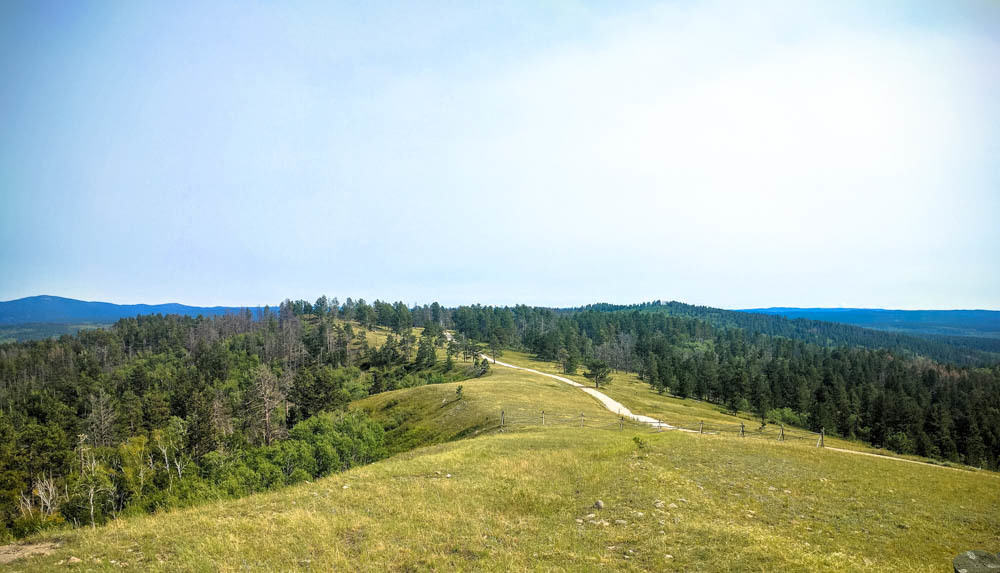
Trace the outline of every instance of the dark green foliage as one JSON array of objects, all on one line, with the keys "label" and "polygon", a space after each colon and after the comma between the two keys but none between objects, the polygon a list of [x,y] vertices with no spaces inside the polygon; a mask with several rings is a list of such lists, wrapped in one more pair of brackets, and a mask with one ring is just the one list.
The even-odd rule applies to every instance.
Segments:
[{"label": "dark green foliage", "polygon": [[[340,315],[358,316],[364,326],[373,326],[377,312],[361,300],[341,306],[321,296],[315,303],[285,301],[274,313],[270,309],[204,318],[154,315],[123,319],[108,329],[82,331],[75,336],[0,346],[0,537],[21,536],[62,523],[81,525],[99,524],[118,515],[156,510],[218,497],[242,495],[325,475],[384,457],[383,428],[360,413],[345,413],[348,403],[376,391],[466,378],[465,368],[448,373],[437,365],[433,337],[424,336],[418,348],[407,326],[420,309],[420,320],[430,321],[431,310],[376,303],[389,327],[402,331],[381,346],[369,346],[362,329],[334,321]],[[432,331],[448,321],[441,308]]]},{"label": "dark green foliage", "polygon": [[566,364],[570,356],[602,360],[610,369],[637,372],[655,391],[711,401],[734,411],[752,412],[762,420],[797,424],[901,451],[996,469],[1000,463],[1000,358],[995,354],[980,351],[976,345],[951,344],[947,340],[915,337],[839,324],[737,312],[681,304],[655,303],[631,306],[595,305],[579,309],[559,310],[521,306],[502,308],[474,306],[456,308],[451,316],[458,331],[476,341],[501,340],[503,344],[535,353],[540,358]]},{"label": "dark green foliage", "polygon": [[598,388],[609,380],[611,371],[607,363],[599,359],[593,359],[588,362],[587,367],[588,371],[584,373],[585,377],[593,381]]},{"label": "dark green foliage", "polygon": [[708,307],[690,305],[674,301],[665,303],[657,301],[650,303],[627,306],[600,304],[583,307],[579,311],[613,312],[634,310],[671,316],[697,319],[715,327],[742,329],[754,333],[785,337],[823,346],[857,346],[874,349],[887,349],[903,355],[920,355],[944,362],[969,366],[996,364],[1000,359],[1000,343],[996,339],[954,336],[922,336],[875,330],[847,324],[802,318],[791,319],[776,315],[751,312],[732,311]]},{"label": "dark green foliage", "polygon": [[358,379],[362,373],[356,368],[333,368],[325,365],[301,368],[295,374],[293,384],[288,397],[294,405],[293,410],[295,419],[304,420],[324,410],[338,410],[344,408],[351,401],[351,395],[346,383]]},{"label": "dark green foliage", "polygon": [[416,360],[417,366],[423,368],[431,368],[436,362],[436,352],[433,340],[430,336],[425,334],[421,339],[418,348]]},{"label": "dark green foliage", "polygon": [[576,374],[579,366],[579,358],[574,354],[566,353],[565,359],[562,362],[563,372],[567,374]]}]

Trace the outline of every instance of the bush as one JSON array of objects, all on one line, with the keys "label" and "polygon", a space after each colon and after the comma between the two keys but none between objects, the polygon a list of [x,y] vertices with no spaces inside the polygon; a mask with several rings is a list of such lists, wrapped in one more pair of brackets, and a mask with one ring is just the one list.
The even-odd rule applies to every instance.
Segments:
[{"label": "bush", "polygon": [[887,447],[895,452],[905,454],[913,453],[914,447],[913,440],[904,432],[899,431],[890,435],[887,440]]},{"label": "bush", "polygon": [[332,472],[347,469],[352,466],[371,462],[384,457],[385,452],[383,427],[361,412],[335,413],[323,412],[298,424],[290,431],[290,439],[302,442],[312,449],[312,458],[316,464],[314,476],[325,475]]},{"label": "bush", "polygon": [[808,413],[799,414],[787,406],[782,408],[772,409],[767,411],[766,418],[769,422],[777,424],[783,424],[804,427],[808,427]]},{"label": "bush", "polygon": [[23,537],[64,524],[66,520],[58,513],[51,516],[47,516],[40,513],[36,513],[31,515],[24,515],[14,520],[13,527],[13,532],[16,537]]}]

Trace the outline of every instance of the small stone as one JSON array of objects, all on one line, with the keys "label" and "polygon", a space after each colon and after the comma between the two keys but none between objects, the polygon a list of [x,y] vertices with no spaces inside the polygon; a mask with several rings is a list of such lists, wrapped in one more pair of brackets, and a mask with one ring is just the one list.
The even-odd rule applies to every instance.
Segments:
[{"label": "small stone", "polygon": [[654,503],[654,507],[656,508],[660,508],[664,507],[665,503],[664,501],[657,499]]},{"label": "small stone", "polygon": [[601,500],[597,500],[594,505],[595,508],[599,510],[604,508],[604,502]]},{"label": "small stone", "polygon": [[584,517],[587,519],[592,519],[596,517],[596,515],[595,513],[591,513],[587,515]]},{"label": "small stone", "polygon": [[68,560],[68,563],[74,564],[75,563],[79,563],[83,561],[79,558],[75,556],[71,556]]},{"label": "small stone", "polygon": [[790,494],[792,493],[791,490],[785,489],[784,492],[786,494]]},{"label": "small stone", "polygon": [[670,509],[675,509],[679,507],[674,503],[670,503],[668,507]]},{"label": "small stone", "polygon": [[342,486],[342,489],[349,489],[350,486],[347,484],[346,484]]},{"label": "small stone", "polygon": [[664,555],[665,559],[673,559],[673,556],[669,554]]},{"label": "small stone", "polygon": [[769,486],[768,490],[771,491],[775,491],[778,489],[772,486]]},{"label": "small stone", "polygon": [[620,519],[616,519],[615,522],[615,524],[620,525],[627,525],[627,521]]},{"label": "small stone", "polygon": [[637,511],[633,513],[635,514],[634,515],[639,518],[644,517],[644,513],[642,512]]},{"label": "small stone", "polygon": [[578,518],[574,521],[579,524],[583,524],[583,519]]},{"label": "small stone", "polygon": [[953,566],[955,571],[964,571],[968,573],[974,573],[1000,570],[1000,557],[981,550],[974,550],[961,553],[953,559]]},{"label": "small stone", "polygon": [[450,479],[453,476],[450,473],[448,475],[447,473],[445,477]]}]

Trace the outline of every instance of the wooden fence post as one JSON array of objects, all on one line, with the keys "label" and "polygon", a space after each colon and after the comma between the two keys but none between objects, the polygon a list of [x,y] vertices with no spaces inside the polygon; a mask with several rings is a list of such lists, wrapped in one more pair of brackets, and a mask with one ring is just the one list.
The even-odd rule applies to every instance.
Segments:
[{"label": "wooden fence post", "polygon": [[544,427],[545,424],[545,413],[543,409],[541,412],[541,422]]},{"label": "wooden fence post", "polygon": [[821,447],[825,447],[824,439],[825,435],[825,428],[821,427],[819,442],[818,446]]},{"label": "wooden fence post", "polygon": [[782,423],[781,425],[779,437],[779,441],[784,441],[784,427]]},{"label": "wooden fence post", "polygon": [[741,422],[740,437],[745,437],[745,426],[743,422]]},{"label": "wooden fence post", "polygon": [[623,419],[624,421],[623,415],[620,419],[619,424],[620,428],[619,426],[620,431],[623,430]]},{"label": "wooden fence post", "polygon": [[699,433],[702,434],[703,434],[703,428],[704,422],[702,421],[700,421],[699,426]]},{"label": "wooden fence post", "polygon": [[503,410],[501,412],[501,429],[504,425],[505,421],[505,414]]}]

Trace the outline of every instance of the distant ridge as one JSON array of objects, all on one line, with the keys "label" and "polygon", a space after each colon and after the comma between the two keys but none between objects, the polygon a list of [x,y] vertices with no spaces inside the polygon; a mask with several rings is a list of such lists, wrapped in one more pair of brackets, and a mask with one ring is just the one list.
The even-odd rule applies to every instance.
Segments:
[{"label": "distant ridge", "polygon": [[151,305],[147,304],[122,305],[105,302],[93,302],[48,295],[41,295],[0,302],[0,325],[13,325],[31,323],[56,323],[60,324],[81,323],[105,324],[114,322],[122,318],[132,317],[142,314],[175,314],[189,316],[210,316],[238,312],[243,307],[199,307],[173,303]]},{"label": "distant ridge", "polygon": [[895,331],[917,334],[930,334],[1000,338],[1000,311],[984,310],[905,310],[850,308],[815,308],[771,307],[767,308],[743,309],[742,312],[777,315],[792,319],[799,318],[836,322],[880,330]]}]

